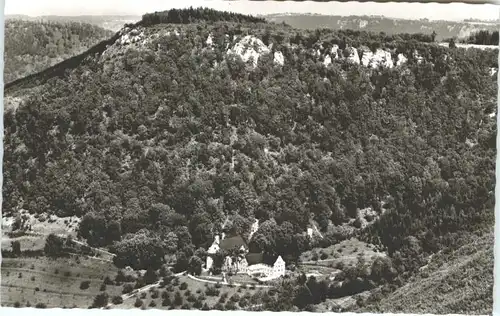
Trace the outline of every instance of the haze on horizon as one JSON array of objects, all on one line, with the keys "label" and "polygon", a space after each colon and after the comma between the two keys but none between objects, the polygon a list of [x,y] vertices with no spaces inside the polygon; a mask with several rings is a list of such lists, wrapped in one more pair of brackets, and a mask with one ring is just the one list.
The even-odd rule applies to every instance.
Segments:
[{"label": "haze on horizon", "polygon": [[5,15],[19,14],[32,16],[51,15],[73,16],[82,15],[141,15],[148,12],[161,11],[176,8],[196,7],[203,6],[215,9],[255,15],[262,14],[287,13],[305,13],[339,15],[343,16],[350,15],[379,15],[393,18],[412,19],[446,20],[455,21],[467,19],[495,20],[499,18],[499,6],[491,4],[470,4],[456,3],[450,4],[428,3],[385,3],[367,2],[363,3],[355,2],[317,2],[307,1],[303,2],[285,1],[276,2],[272,1],[259,2],[243,1],[201,0],[170,1],[158,0],[87,0],[83,2],[75,2],[64,0],[5,0]]}]

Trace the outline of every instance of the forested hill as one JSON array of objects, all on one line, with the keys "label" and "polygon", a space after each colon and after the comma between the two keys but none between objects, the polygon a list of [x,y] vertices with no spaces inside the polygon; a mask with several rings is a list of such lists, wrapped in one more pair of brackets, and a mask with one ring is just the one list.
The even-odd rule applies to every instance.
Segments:
[{"label": "forested hill", "polygon": [[95,25],[108,30],[115,32],[122,28],[124,24],[130,23],[134,23],[141,20],[141,16],[129,15],[91,15],[69,16],[65,16],[49,15],[41,16],[13,15],[6,15],[5,17],[6,21],[11,20],[20,20],[38,22],[42,21],[47,22],[56,22],[61,23],[74,22],[78,22]]},{"label": "forested hill", "polygon": [[430,35],[433,31],[437,34],[436,39],[440,41],[451,37],[465,38],[471,34],[480,30],[497,31],[499,27],[499,22],[480,22],[466,21],[460,22],[456,21],[426,20],[428,19],[414,20],[410,20],[389,18],[381,16],[345,16],[306,14],[272,14],[264,17],[270,21],[279,23],[284,22],[294,27],[307,29],[328,28],[335,30],[341,29],[362,30],[376,32],[384,32],[388,34],[401,33],[422,33]]},{"label": "forested hill", "polygon": [[[160,264],[164,254],[175,254],[178,267],[185,267],[197,248],[209,246],[228,214],[231,218],[230,232],[245,235],[256,217],[261,222],[249,245],[253,251],[282,255],[288,264],[295,262],[303,251],[357,235],[388,250],[400,283],[409,276],[433,253],[460,246],[469,236],[493,225],[493,204],[495,141],[496,70],[498,51],[441,47],[435,43],[419,42],[419,35],[386,35],[344,30],[307,31],[265,22],[255,18],[206,10],[187,10],[147,14],[139,24],[123,28],[112,41],[85,55],[72,69],[60,69],[30,88],[21,81],[6,90],[3,209],[7,215],[23,208],[32,212],[83,216],[79,233],[92,245],[108,246],[118,254],[117,265],[133,262],[134,269]],[[319,243],[303,234],[311,223],[316,223],[324,238]],[[131,249],[154,249],[143,253]]]},{"label": "forested hill", "polygon": [[77,54],[84,52],[92,46],[105,39],[111,36],[112,32],[93,25],[75,22],[52,22],[30,21],[8,19],[5,24],[5,49],[4,60],[5,64],[4,75],[4,82],[8,83],[14,80],[40,71]]}]

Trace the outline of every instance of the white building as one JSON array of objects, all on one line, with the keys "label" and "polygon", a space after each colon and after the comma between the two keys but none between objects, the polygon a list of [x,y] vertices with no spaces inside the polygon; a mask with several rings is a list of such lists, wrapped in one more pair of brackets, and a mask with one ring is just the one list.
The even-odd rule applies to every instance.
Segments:
[{"label": "white building", "polygon": [[260,276],[259,280],[264,281],[275,279],[285,275],[286,269],[286,264],[280,255],[276,260],[272,266],[262,263],[260,263],[248,266],[246,273],[251,276]]},{"label": "white building", "polygon": [[226,256],[222,268],[222,272],[237,274],[247,274],[253,277],[256,277],[263,281],[266,281],[278,278],[285,275],[286,268],[286,264],[280,255],[272,266],[264,263],[262,253],[249,253],[247,245],[240,236],[236,236],[220,241],[218,236],[216,236],[214,242],[207,252],[208,253],[206,265],[206,269],[209,270],[213,265],[213,260],[212,256],[222,249],[224,250],[239,249],[239,254],[231,256]]},{"label": "white building", "polygon": [[211,255],[215,255],[220,249],[220,240],[218,235],[216,235],[214,241],[207,251],[208,254],[206,260],[206,269],[209,270],[210,270],[213,265],[213,259],[211,256]]}]

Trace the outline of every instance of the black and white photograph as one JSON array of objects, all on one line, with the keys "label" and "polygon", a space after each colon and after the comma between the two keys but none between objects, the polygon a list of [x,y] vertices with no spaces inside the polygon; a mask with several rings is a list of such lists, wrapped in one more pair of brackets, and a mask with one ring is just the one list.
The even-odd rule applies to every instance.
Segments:
[{"label": "black and white photograph", "polygon": [[332,312],[491,315],[493,306],[495,177],[500,10],[495,4],[383,3],[359,2],[92,0],[81,2],[57,0],[6,0],[4,47],[4,117],[1,243],[1,307],[20,308],[309,312]]}]

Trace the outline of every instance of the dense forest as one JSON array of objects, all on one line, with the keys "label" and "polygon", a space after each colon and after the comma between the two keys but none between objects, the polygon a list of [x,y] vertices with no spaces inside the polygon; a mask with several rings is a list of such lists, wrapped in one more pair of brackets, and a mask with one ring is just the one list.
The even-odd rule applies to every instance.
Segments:
[{"label": "dense forest", "polygon": [[[323,300],[383,284],[400,285],[424,264],[427,255],[460,247],[473,234],[479,234],[493,225],[496,121],[491,115],[496,110],[496,77],[490,76],[490,68],[497,67],[498,51],[442,47],[413,36],[343,30],[298,30],[286,25],[270,24],[257,19],[205,10],[201,11],[174,11],[145,15],[143,21],[129,27],[142,37],[138,45],[113,44],[101,53],[90,55],[76,68],[60,77],[51,78],[32,90],[17,89],[15,84],[5,91],[7,96],[23,99],[21,107],[5,113],[3,211],[8,214],[23,208],[37,214],[47,212],[62,216],[81,215],[80,234],[93,246],[106,246],[117,254],[116,265],[132,264],[133,268],[160,267],[166,254],[174,257],[179,268],[199,260],[228,215],[232,218],[228,232],[245,234],[256,217],[261,223],[249,246],[252,250],[282,256],[288,264],[296,262],[300,254],[314,246],[327,246],[355,235],[388,251],[389,260],[376,260],[368,273],[363,265],[344,271],[345,284],[340,289],[302,278],[286,283],[266,309],[277,310],[305,309]],[[388,50],[394,59],[400,54],[407,56],[407,63],[391,68],[368,68],[341,58],[326,66],[315,52],[328,53],[337,44],[341,55],[349,56],[351,47]],[[261,39],[271,52],[260,56],[255,68],[236,56],[226,54],[226,50],[248,34]],[[366,208],[372,208],[380,217],[365,230],[345,231],[342,227]],[[313,220],[325,237],[318,245],[303,233]],[[284,56],[283,66],[272,58],[276,51]]]},{"label": "dense forest", "polygon": [[93,25],[74,22],[50,22],[34,21],[12,20],[6,20],[5,27],[4,82],[8,83],[15,80],[40,71],[77,54],[81,53],[99,42],[112,35],[112,32]]},{"label": "dense forest", "polygon": [[487,30],[483,30],[472,34],[467,38],[462,42],[469,44],[486,45],[499,45],[499,32],[497,31],[493,31],[491,32]]}]

